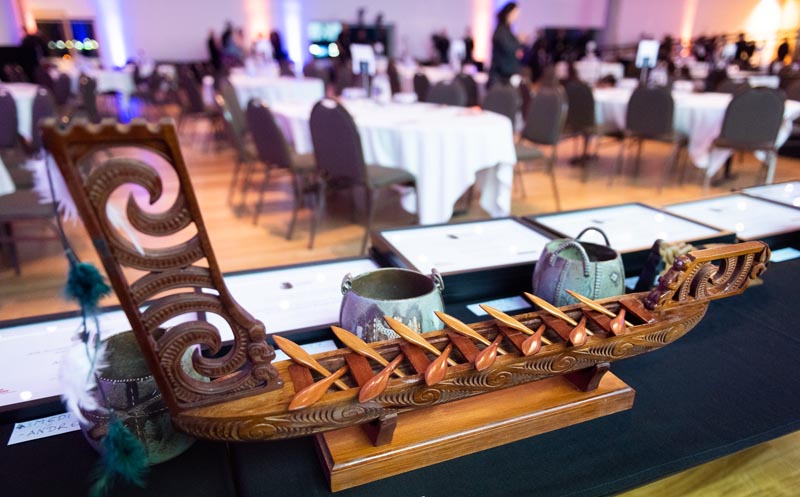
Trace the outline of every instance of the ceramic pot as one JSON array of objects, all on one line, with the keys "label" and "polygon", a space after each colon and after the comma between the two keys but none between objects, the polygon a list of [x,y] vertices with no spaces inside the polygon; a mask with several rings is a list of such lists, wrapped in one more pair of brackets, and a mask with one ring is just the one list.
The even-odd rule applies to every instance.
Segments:
[{"label": "ceramic pot", "polygon": [[397,334],[384,323],[383,316],[387,315],[401,321],[412,329],[420,333],[437,330],[442,327],[433,311],[444,311],[442,296],[444,284],[438,272],[434,269],[430,277],[412,270],[393,268],[386,268],[372,271],[353,277],[348,273],[344,278],[342,284],[343,299],[340,310],[340,326],[368,342],[398,338]]},{"label": "ceramic pot", "polygon": [[[169,460],[181,454],[191,446],[195,439],[176,431],[173,427],[168,410],[141,353],[133,332],[129,331],[109,337],[106,341],[108,366],[98,374],[98,387],[103,392],[96,392],[99,404],[107,408],[113,409],[116,416],[143,444],[147,453],[148,463],[152,465]],[[110,417],[108,412],[82,411],[89,423],[81,426],[83,433],[90,444],[100,453],[102,439],[107,434]]]},{"label": "ceramic pot", "polygon": [[[577,303],[576,299],[569,295],[565,290],[572,290],[594,300],[624,294],[624,269],[621,255],[611,248],[607,236],[600,229],[591,227],[584,230],[574,239],[556,239],[547,244],[534,269],[532,285],[534,294],[557,306],[562,306]],[[580,237],[589,230],[599,231],[605,239],[606,246],[579,241]]]}]

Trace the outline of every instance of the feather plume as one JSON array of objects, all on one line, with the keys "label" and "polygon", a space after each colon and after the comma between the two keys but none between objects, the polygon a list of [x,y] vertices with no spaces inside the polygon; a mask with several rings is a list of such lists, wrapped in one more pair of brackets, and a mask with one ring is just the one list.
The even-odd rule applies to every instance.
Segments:
[{"label": "feather plume", "polygon": [[106,346],[102,342],[96,347],[92,348],[92,354],[88,350],[87,345],[80,339],[76,338],[67,351],[61,364],[60,377],[62,392],[62,400],[69,411],[83,424],[88,423],[81,410],[89,411],[106,412],[105,408],[99,403],[93,391],[98,387],[95,373],[107,366],[106,357]]},{"label": "feather plume", "polygon": [[[33,190],[40,196],[40,203],[57,202],[58,210],[66,221],[76,221],[78,218],[77,209],[64,180],[58,168],[54,165],[52,157],[48,154],[43,158],[36,158],[28,160],[25,167],[33,173],[34,181],[34,185]],[[48,172],[48,168],[50,172],[49,176],[52,178],[52,192]]]},{"label": "feather plume", "polygon": [[112,420],[109,425],[108,432],[102,442],[103,451],[101,459],[95,468],[92,475],[94,480],[90,493],[91,497],[101,497],[108,494],[115,481],[120,480],[126,483],[144,487],[144,476],[148,468],[146,448],[116,416],[112,416]]}]

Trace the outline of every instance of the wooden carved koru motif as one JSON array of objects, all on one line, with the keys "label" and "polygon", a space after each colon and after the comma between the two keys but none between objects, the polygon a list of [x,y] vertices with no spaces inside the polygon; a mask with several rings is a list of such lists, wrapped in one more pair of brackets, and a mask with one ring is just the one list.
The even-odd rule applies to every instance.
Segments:
[{"label": "wooden carved koru motif", "polygon": [[[110,122],[97,125],[81,123],[60,130],[52,119],[43,126],[45,146],[55,159],[83,221],[100,256],[109,279],[129,320],[143,354],[173,415],[186,409],[279,388],[283,383],[271,362],[275,356],[273,348],[267,344],[265,327],[234,300],[225,285],[209,240],[179,145],[175,127],[169,119],[154,126],[135,120],[128,126]],[[115,225],[108,213],[109,197],[123,185],[138,185],[147,191],[151,206],[162,197],[164,184],[157,170],[141,158],[150,153],[159,155],[174,171],[178,180],[177,194],[172,205],[160,212],[144,211],[132,195],[128,196],[125,217],[130,227],[146,237],[157,238],[187,232],[187,241],[165,247],[151,248],[135,246]],[[219,329],[199,317],[199,313],[215,313],[227,322],[233,333],[230,351],[220,357],[213,357],[222,347]],[[102,160],[91,160],[102,151],[132,149],[138,152],[126,157],[99,154]],[[170,327],[156,339],[155,333],[166,322],[180,317],[181,323]],[[129,282],[130,269],[145,273]]]},{"label": "wooden carved koru motif", "polygon": [[[666,309],[689,302],[711,300],[738,294],[745,290],[749,279],[753,279],[765,272],[770,256],[770,249],[762,242],[747,242],[736,245],[736,252],[731,252],[730,246],[725,246],[692,252],[677,258],[668,272],[659,279],[657,287],[647,296],[644,303],[648,309]],[[719,265],[714,265],[712,261],[719,261]]]}]

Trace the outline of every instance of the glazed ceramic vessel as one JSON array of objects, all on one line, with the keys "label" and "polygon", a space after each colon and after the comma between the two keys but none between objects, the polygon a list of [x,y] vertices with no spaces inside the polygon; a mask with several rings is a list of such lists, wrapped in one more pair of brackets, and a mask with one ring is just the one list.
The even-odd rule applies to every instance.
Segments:
[{"label": "glazed ceramic vessel", "polygon": [[440,275],[435,269],[430,276],[412,270],[393,268],[386,268],[372,271],[353,277],[348,273],[344,278],[342,284],[343,299],[340,310],[340,326],[368,342],[398,338],[397,334],[384,323],[383,316],[387,315],[401,321],[412,329],[420,333],[440,329],[441,325],[433,311],[444,311],[442,296],[444,284]]}]

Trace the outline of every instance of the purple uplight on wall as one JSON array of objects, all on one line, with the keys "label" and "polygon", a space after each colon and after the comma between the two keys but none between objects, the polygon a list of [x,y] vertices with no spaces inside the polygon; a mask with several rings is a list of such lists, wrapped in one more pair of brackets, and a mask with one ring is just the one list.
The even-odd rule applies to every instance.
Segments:
[{"label": "purple uplight on wall", "polygon": [[122,0],[96,0],[98,20],[98,26],[102,36],[101,54],[105,65],[110,66],[120,67],[124,66],[127,60],[127,55],[125,43],[125,33],[122,18]]}]

